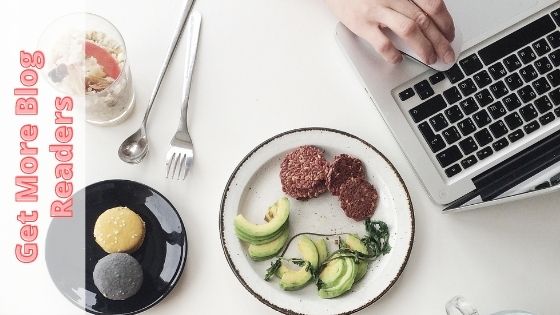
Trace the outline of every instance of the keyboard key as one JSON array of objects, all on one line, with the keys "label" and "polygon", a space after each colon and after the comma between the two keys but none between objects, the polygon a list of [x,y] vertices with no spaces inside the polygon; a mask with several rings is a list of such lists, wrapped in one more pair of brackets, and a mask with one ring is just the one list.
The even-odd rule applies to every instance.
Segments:
[{"label": "keyboard key", "polygon": [[535,39],[546,35],[556,29],[556,27],[550,15],[546,15],[530,23],[518,30],[506,36],[484,48],[479,51],[480,58],[485,65],[490,65],[506,56],[527,45],[534,41]]},{"label": "keyboard key", "polygon": [[553,65],[557,67],[560,66],[560,49],[558,49],[556,50],[548,55],[548,56],[553,64]]},{"label": "keyboard key", "polygon": [[[543,77],[540,78],[532,83],[532,85],[535,91],[540,95],[541,95],[547,92],[551,89],[551,87],[547,80]],[[548,74],[550,75],[552,72]]]},{"label": "keyboard key", "polygon": [[547,36],[547,39],[548,41],[552,47],[552,48],[556,48],[560,47],[560,31],[555,31]]},{"label": "keyboard key", "polygon": [[555,70],[547,74],[547,77],[552,87],[555,87],[560,85],[560,69],[555,69]]},{"label": "keyboard key", "polygon": [[482,110],[476,113],[472,116],[478,127],[483,127],[492,122],[492,120],[489,115],[485,109],[482,109]]},{"label": "keyboard key", "polygon": [[405,101],[409,99],[415,95],[414,90],[411,88],[409,88],[399,93],[399,97],[401,101]]},{"label": "keyboard key", "polygon": [[457,105],[454,106],[445,110],[445,113],[447,117],[451,123],[454,123],[458,121],[463,118],[463,114]]},{"label": "keyboard key", "polygon": [[479,88],[481,88],[485,87],[491,83],[492,83],[492,78],[491,80],[490,76],[486,70],[482,70],[473,76],[474,79]]},{"label": "keyboard key", "polygon": [[466,136],[467,135],[477,130],[473,122],[470,118],[466,118],[458,123],[459,130],[463,133],[462,134]]},{"label": "keyboard key", "polygon": [[488,146],[477,152],[476,154],[479,160],[482,160],[488,158],[491,154],[492,156],[493,152],[492,149]]},{"label": "keyboard key", "polygon": [[465,114],[465,115],[469,115],[473,113],[478,110],[479,107],[478,106],[472,97],[470,97],[468,98],[463,100],[459,103]]},{"label": "keyboard key", "polygon": [[477,91],[477,87],[476,86],[471,78],[467,78],[467,79],[458,84],[458,86],[464,96],[467,96]]},{"label": "keyboard key", "polygon": [[463,79],[465,77],[463,73],[457,64],[455,64],[455,65],[445,72],[445,74],[449,80],[452,84],[456,83]]},{"label": "keyboard key", "polygon": [[535,62],[534,64],[537,70],[540,74],[544,74],[548,72],[553,69],[553,67],[546,56],[536,61]]},{"label": "keyboard key", "polygon": [[428,124],[427,122],[423,122],[418,126],[421,133],[433,152],[435,153],[443,149],[446,145],[443,139],[440,135],[436,135]]},{"label": "keyboard key", "polygon": [[514,73],[505,78],[505,81],[509,88],[512,91],[522,86],[523,84],[523,82],[520,77],[517,73]]},{"label": "keyboard key", "polygon": [[428,98],[434,94],[434,91],[426,79],[414,85],[414,89],[419,96],[421,100],[424,100]]},{"label": "keyboard key", "polygon": [[534,67],[532,65],[528,65],[520,70],[519,72],[521,75],[521,76],[526,83],[528,83],[538,77],[538,74]]},{"label": "keyboard key", "polygon": [[519,110],[519,112],[525,121],[528,122],[537,117],[538,116],[538,112],[537,111],[533,105],[530,104],[523,107]]},{"label": "keyboard key", "polygon": [[494,84],[490,86],[490,90],[496,99],[498,99],[506,95],[509,91],[503,81],[499,81]]},{"label": "keyboard key", "polygon": [[560,25],[560,9],[556,9],[558,10],[553,11],[551,14],[554,19],[558,25],[559,27]]},{"label": "keyboard key", "polygon": [[456,175],[461,172],[461,167],[458,165],[460,164],[455,164],[445,170],[446,175],[450,178]]},{"label": "keyboard key", "polygon": [[474,134],[474,136],[480,147],[482,147],[492,142],[493,138],[489,131],[486,129],[482,129]]},{"label": "keyboard key", "polygon": [[442,113],[438,114],[429,119],[430,123],[435,131],[437,132],[447,127],[448,125],[448,123],[445,117],[441,114]]},{"label": "keyboard key", "polygon": [[551,51],[551,49],[550,47],[544,38],[542,38],[532,44],[532,46],[537,54],[539,55],[537,56],[542,56]]},{"label": "keyboard key", "polygon": [[452,144],[457,141],[462,137],[456,127],[453,126],[449,128],[442,132],[443,137],[444,137],[448,144]]},{"label": "keyboard key", "polygon": [[493,143],[492,146],[496,152],[501,150],[509,145],[509,143],[505,137],[504,137]]},{"label": "keyboard key", "polygon": [[552,103],[546,95],[535,100],[534,104],[538,110],[541,114],[546,112],[552,109],[553,108],[553,104]]},{"label": "keyboard key", "polygon": [[445,76],[443,72],[438,72],[433,75],[429,77],[429,79],[430,83],[434,85],[444,80],[445,78]]},{"label": "keyboard key", "polygon": [[525,133],[528,134],[529,134],[535,131],[540,128],[540,126],[537,120],[535,120],[531,122],[524,126]]},{"label": "keyboard key", "polygon": [[476,143],[472,137],[469,137],[465,139],[460,141],[459,144],[460,147],[465,155],[467,155],[477,150],[478,148],[477,144]]},{"label": "keyboard key", "polygon": [[555,120],[555,117],[553,113],[551,112],[540,117],[539,120],[542,126],[546,125],[551,122]]},{"label": "keyboard key", "polygon": [[560,88],[558,88],[549,93],[549,96],[554,105],[558,106],[559,104],[560,106]]},{"label": "keyboard key", "polygon": [[510,94],[502,99],[503,103],[509,111],[511,111],[521,106],[522,104],[516,94]]},{"label": "keyboard key", "polygon": [[524,64],[526,64],[535,60],[536,58],[536,56],[534,52],[530,46],[527,46],[519,51],[518,54],[521,60]]},{"label": "keyboard key", "polygon": [[560,117],[560,108],[556,108],[554,111],[555,115],[558,117]]},{"label": "keyboard key", "polygon": [[508,135],[508,138],[511,143],[515,142],[524,137],[524,134],[522,130],[521,129],[517,129]]},{"label": "keyboard key", "polygon": [[518,94],[521,100],[525,103],[529,102],[535,98],[537,96],[535,92],[531,86],[529,85],[527,85],[517,91]]},{"label": "keyboard key", "polygon": [[511,55],[509,56],[503,60],[503,62],[506,68],[510,72],[512,72],[518,69],[522,66],[522,64],[518,57],[515,55]]},{"label": "keyboard key", "polygon": [[442,167],[444,168],[458,161],[463,156],[459,149],[455,144],[436,155],[436,157]]},{"label": "keyboard key", "polygon": [[443,92],[443,94],[449,105],[450,104],[451,105],[462,99],[462,96],[459,91],[456,87],[453,87]]},{"label": "keyboard key", "polygon": [[483,65],[480,60],[476,54],[473,54],[459,61],[459,63],[461,66],[465,74],[468,76],[483,68]]},{"label": "keyboard key", "polygon": [[488,90],[489,89],[485,89],[475,94],[475,98],[480,106],[483,107],[490,104],[494,101],[494,99]]},{"label": "keyboard key", "polygon": [[497,119],[503,116],[507,113],[507,111],[504,107],[500,101],[498,101],[488,107],[488,111],[489,111],[491,116],[495,119]]},{"label": "keyboard key", "polygon": [[461,161],[461,165],[462,165],[464,169],[466,169],[470,167],[475,164],[476,164],[477,160],[475,156],[473,155],[470,156],[466,158]]},{"label": "keyboard key", "polygon": [[431,116],[447,107],[445,101],[441,95],[438,95],[424,102],[410,110],[409,112],[415,123],[417,123]]},{"label": "keyboard key", "polygon": [[488,68],[489,71],[492,77],[496,80],[497,80],[503,77],[508,73],[501,62],[497,62]]},{"label": "keyboard key", "polygon": [[504,120],[511,131],[515,129],[523,124],[523,122],[520,116],[515,112],[505,117]]},{"label": "keyboard key", "polygon": [[506,134],[507,134],[508,130],[504,123],[500,120],[490,125],[489,128],[495,138],[499,138]]}]

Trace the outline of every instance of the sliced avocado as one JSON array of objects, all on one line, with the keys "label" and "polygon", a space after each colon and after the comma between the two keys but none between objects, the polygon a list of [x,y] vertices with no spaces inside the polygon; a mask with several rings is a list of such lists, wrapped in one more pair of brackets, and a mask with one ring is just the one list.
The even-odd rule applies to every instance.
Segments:
[{"label": "sliced avocado", "polygon": [[291,270],[282,262],[280,267],[278,269],[275,274],[277,277],[281,279],[284,274],[289,271]]},{"label": "sliced avocado", "polygon": [[[343,258],[339,259],[336,259],[328,263],[334,262],[338,260],[342,260],[346,268],[338,268],[328,269],[326,273],[335,271],[334,272],[338,271],[343,270],[343,272],[337,275],[333,275],[325,274],[321,278],[327,280],[327,282],[323,281],[323,286],[319,290],[319,296],[323,298],[333,298],[341,295],[347,292],[353,285],[356,274],[357,269],[354,262],[352,258]],[[327,268],[326,268],[320,273],[323,274]],[[333,279],[333,281],[329,281]]]},{"label": "sliced avocado", "polygon": [[337,259],[333,257],[327,264],[321,272],[319,278],[323,284],[321,285],[326,288],[331,286],[341,275],[345,273],[346,269],[346,265],[343,258],[339,258]]},{"label": "sliced avocado", "polygon": [[308,236],[302,235],[298,240],[298,248],[304,260],[309,262],[314,269],[316,269],[318,265],[319,261],[319,255],[316,247],[312,240]]},{"label": "sliced avocado", "polygon": [[276,203],[269,207],[264,219],[267,223],[268,222],[276,215],[278,208]]},{"label": "sliced avocado", "polygon": [[289,229],[285,228],[281,234],[275,239],[267,243],[259,245],[250,244],[248,248],[248,253],[252,260],[256,261],[260,261],[265,260],[274,256],[280,252],[284,246],[289,237]]},{"label": "sliced avocado", "polygon": [[[357,236],[351,235],[347,235],[344,241],[347,246],[351,249],[359,252],[363,254],[368,255],[368,251],[366,247]],[[357,282],[363,278],[367,272],[368,266],[368,262],[364,261],[359,261],[361,262],[356,263],[357,270],[355,282]]]},{"label": "sliced avocado", "polygon": [[280,283],[281,288],[287,291],[293,291],[298,290],[304,287],[309,283],[312,278],[311,270],[311,266],[309,262],[306,262],[304,266],[297,270],[292,270],[286,267],[288,270],[283,271]]},{"label": "sliced avocado", "polygon": [[288,199],[284,197],[280,199],[275,203],[277,207],[275,215],[269,222],[262,224],[255,224],[250,222],[241,214],[237,215],[234,221],[235,231],[237,235],[241,240],[257,245],[267,243],[275,239],[284,231],[281,229],[286,227],[289,219],[290,207]]},{"label": "sliced avocado", "polygon": [[320,265],[325,261],[328,256],[328,251],[327,244],[324,238],[319,238],[321,239],[313,240],[313,241],[318,253],[319,259],[319,265]]}]

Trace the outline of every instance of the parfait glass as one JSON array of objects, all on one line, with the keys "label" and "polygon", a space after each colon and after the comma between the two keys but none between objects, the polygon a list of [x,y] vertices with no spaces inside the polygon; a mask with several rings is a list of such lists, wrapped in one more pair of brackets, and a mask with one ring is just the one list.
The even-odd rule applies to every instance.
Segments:
[{"label": "parfait glass", "polygon": [[86,121],[92,124],[105,126],[118,124],[128,118],[134,107],[134,92],[125,42],[117,28],[110,22],[101,16],[89,13],[75,13],[60,17],[47,27],[39,42],[39,46],[45,55],[46,64],[42,72],[50,84],[57,90],[73,96],[80,96],[85,98],[85,113]]},{"label": "parfait glass", "polygon": [[[456,296],[449,301],[448,301],[445,307],[447,315],[480,315],[477,309],[462,296]],[[525,311],[511,310],[508,311],[502,311],[495,313],[490,315],[535,315]]]}]

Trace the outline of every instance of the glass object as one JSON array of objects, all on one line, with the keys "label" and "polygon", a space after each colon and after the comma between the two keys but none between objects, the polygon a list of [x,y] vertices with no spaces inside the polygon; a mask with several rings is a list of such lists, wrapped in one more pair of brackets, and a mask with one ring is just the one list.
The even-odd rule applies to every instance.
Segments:
[{"label": "glass object", "polygon": [[86,13],[76,13],[61,17],[49,25],[41,37],[39,47],[45,55],[46,65],[43,69],[43,73],[51,85],[61,92],[85,97],[85,114],[87,122],[97,125],[113,125],[124,121],[130,114],[134,107],[134,92],[124,39],[114,25],[102,17],[94,14]]},{"label": "glass object", "polygon": [[[467,301],[461,296],[456,296],[450,300],[445,306],[447,315],[480,315],[476,308],[472,304]],[[525,311],[520,311],[512,310],[510,311],[502,311],[495,313],[490,315],[535,315]]]}]

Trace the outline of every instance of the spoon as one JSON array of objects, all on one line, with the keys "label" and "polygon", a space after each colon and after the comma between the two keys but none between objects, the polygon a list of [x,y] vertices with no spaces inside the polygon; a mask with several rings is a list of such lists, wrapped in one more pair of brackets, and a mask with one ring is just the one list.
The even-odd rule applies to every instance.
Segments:
[{"label": "spoon", "polygon": [[189,13],[191,10],[194,0],[187,0],[185,7],[171,45],[168,50],[165,62],[159,74],[156,85],[152,93],[149,104],[144,116],[141,127],[124,141],[119,148],[118,153],[121,160],[127,163],[133,164],[137,164],[141,162],[147,154],[149,146],[147,136],[147,130],[146,125],[149,115],[165,74],[168,68],[171,59],[178,45],[178,42],[183,32]]}]

